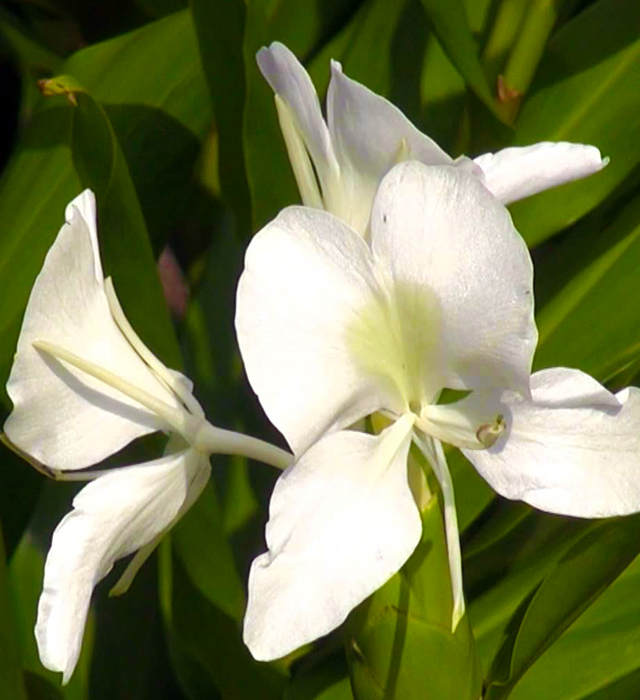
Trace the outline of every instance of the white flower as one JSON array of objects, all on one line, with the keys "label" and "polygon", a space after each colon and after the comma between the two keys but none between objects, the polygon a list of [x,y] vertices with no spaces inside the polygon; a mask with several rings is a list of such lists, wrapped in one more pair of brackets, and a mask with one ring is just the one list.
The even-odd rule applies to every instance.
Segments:
[{"label": "white flower", "polygon": [[[293,448],[297,461],[279,479],[272,498],[266,536],[269,551],[253,561],[244,639],[257,659],[274,659],[332,630],[361,602],[402,566],[420,540],[421,524],[413,486],[420,476],[409,472],[407,456],[412,441],[424,453],[442,487],[455,609],[453,628],[464,612],[456,518],[452,485],[441,442],[459,446],[484,478],[504,497],[523,500],[546,511],[585,517],[619,515],[640,510],[640,391],[632,388],[613,395],[586,374],[570,369],[545,370],[529,376],[537,335],[533,315],[532,264],[525,245],[505,209],[472,174],[451,166],[426,166],[414,161],[396,165],[383,179],[373,204],[369,242],[329,213],[302,207],[288,208],[256,235],[249,247],[238,291],[236,326],[248,377],[266,412]],[[382,414],[391,424],[376,436],[359,433],[350,426],[370,414]],[[470,393],[452,404],[437,403],[444,388]]]},{"label": "white flower", "polygon": [[493,154],[486,154],[472,160],[463,157],[453,160],[432,140],[417,130],[394,105],[343,74],[339,62],[331,61],[331,79],[327,95],[327,123],[323,118],[317,95],[308,74],[289,49],[277,42],[258,52],[257,59],[260,69],[276,94],[276,105],[289,156],[304,204],[331,212],[364,236],[367,232],[372,203],[379,183],[392,166],[403,160],[417,160],[427,165],[454,165],[473,173],[504,205],[555,186],[596,172],[607,164],[596,147],[567,143],[542,143],[522,148],[508,148]]},{"label": "white flower", "polygon": [[[289,463],[286,454],[259,441],[210,426],[192,392],[191,382],[180,373],[167,369],[143,344],[125,318],[110,280],[103,277],[97,238],[95,197],[88,189],[67,206],[65,221],[34,284],[27,307],[7,391],[15,406],[3,429],[11,444],[47,474],[58,479],[94,480],[75,497],[72,510],[56,528],[47,560],[35,631],[42,663],[49,669],[62,672],[66,684],[78,660],[92,589],[111,569],[116,560],[138,551],[113,591],[122,594],[163,535],[198,498],[210,475],[209,456],[212,452],[245,454],[282,467]],[[158,430],[171,435],[165,456],[147,463],[109,471],[73,472],[97,463],[138,437]]]}]

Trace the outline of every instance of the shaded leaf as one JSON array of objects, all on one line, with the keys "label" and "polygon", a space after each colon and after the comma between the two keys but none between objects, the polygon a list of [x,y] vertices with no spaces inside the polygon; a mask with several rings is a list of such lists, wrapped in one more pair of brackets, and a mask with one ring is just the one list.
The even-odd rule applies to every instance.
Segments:
[{"label": "shaded leaf", "polygon": [[640,280],[640,196],[636,196],[633,200],[616,212],[613,219],[598,217],[577,227],[561,242],[545,252],[537,268],[539,283],[551,288],[563,285],[543,307],[537,316],[540,338],[535,361],[536,368],[556,365],[577,367],[605,382],[640,355],[640,304],[629,303],[630,290],[636,288]]},{"label": "shaded leaf", "polygon": [[2,533],[0,529],[0,696],[17,700],[27,700],[28,698],[22,671],[15,631],[15,622],[7,567],[5,561],[5,554]]},{"label": "shaded leaf", "polygon": [[541,584],[528,606],[516,633],[507,638],[505,645],[509,653],[498,652],[506,661],[492,668],[489,677],[490,691],[486,697],[497,700],[508,697],[522,676],[555,641],[603,592],[631,563],[640,550],[637,540],[637,530],[640,517],[636,516],[595,525],[570,548]]}]

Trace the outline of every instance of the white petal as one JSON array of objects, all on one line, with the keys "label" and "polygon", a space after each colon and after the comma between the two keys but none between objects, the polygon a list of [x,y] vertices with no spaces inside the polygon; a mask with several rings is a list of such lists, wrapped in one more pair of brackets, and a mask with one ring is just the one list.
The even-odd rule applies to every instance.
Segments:
[{"label": "white petal", "polygon": [[499,494],[511,499],[522,500],[544,511],[581,517],[606,517],[640,511],[640,390],[633,388],[625,389],[614,396],[589,376],[576,370],[558,368],[538,372],[531,377],[532,399],[528,400],[514,393],[506,393],[501,397],[507,429],[505,435],[489,450],[463,451],[479,472]]},{"label": "white petal", "polygon": [[6,390],[14,403],[14,410],[5,424],[5,431],[12,442],[39,461],[56,469],[80,469],[97,462],[116,451],[138,436],[164,428],[166,424],[151,412],[97,380],[36,350],[31,343],[41,340],[56,344],[112,372],[172,406],[178,405],[174,396],[155,376],[132,348],[113,319],[106,296],[97,240],[95,201],[93,194],[88,189],[67,206],[66,221],[49,252],[31,293],[18,343],[17,353]]},{"label": "white petal", "polygon": [[446,365],[444,386],[456,389],[472,389],[487,386],[513,386],[526,392],[537,333],[533,317],[533,267],[525,244],[513,225],[508,211],[492,197],[475,177],[456,167],[427,167],[415,161],[397,165],[384,179],[376,197],[371,223],[373,252],[378,262],[389,266],[397,289],[410,291],[416,297],[433,298],[437,301],[441,323],[439,331]]},{"label": "white petal", "polygon": [[363,239],[337,219],[326,212],[291,206],[255,236],[248,249],[243,273],[238,286],[236,321],[239,344],[249,380],[270,419],[286,438],[295,454],[299,454],[327,430],[345,427],[381,407],[403,409],[391,387],[373,377],[349,344],[349,332],[358,321],[362,309],[376,304],[377,283],[372,274],[371,254]]},{"label": "white petal", "polygon": [[253,561],[249,580],[249,598],[244,627],[245,642],[256,659],[267,660],[278,658],[328,633],[342,623],[350,611],[380,586],[403,565],[418,543],[421,535],[421,520],[408,483],[407,462],[413,420],[408,414],[378,436],[346,431],[329,435],[316,444],[293,466],[280,477],[272,497],[266,535],[269,551]]},{"label": "white petal", "polygon": [[608,159],[602,159],[599,150],[593,146],[563,142],[542,142],[531,146],[508,148],[494,154],[490,153],[478,157],[473,160],[483,169],[486,187],[504,204],[513,202],[573,180],[580,179],[597,172],[607,165]]},{"label": "white petal", "polygon": [[42,663],[51,670],[62,672],[64,684],[71,677],[79,656],[88,609],[93,588],[111,569],[115,561],[136,551],[172,525],[182,515],[184,503],[191,504],[204,487],[209,475],[208,461],[193,450],[187,450],[141,465],[116,470],[91,482],[73,499],[74,510],[65,516],[56,529],[46,563],[43,589],[38,608],[38,617],[35,631]]},{"label": "white petal", "polygon": [[323,118],[318,97],[310,77],[292,52],[285,45],[275,41],[268,48],[264,47],[258,52],[256,57],[260,70],[276,94],[280,96],[290,108],[292,115],[313,160],[322,184],[325,185],[327,172],[333,173],[334,178],[337,172],[337,166],[327,126]]},{"label": "white petal", "polygon": [[454,162],[435,142],[417,130],[398,108],[382,97],[344,75],[339,63],[332,61],[332,76],[327,96],[327,113],[330,133],[341,171],[340,191],[325,197],[327,209],[344,220],[356,230],[362,232],[367,228],[374,196],[381,180],[391,167],[401,160],[418,160],[428,165],[449,165]]}]

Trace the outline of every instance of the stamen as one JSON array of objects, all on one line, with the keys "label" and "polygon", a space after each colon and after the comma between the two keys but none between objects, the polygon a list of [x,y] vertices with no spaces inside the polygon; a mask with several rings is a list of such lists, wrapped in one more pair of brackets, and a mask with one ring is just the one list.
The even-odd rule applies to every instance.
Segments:
[{"label": "stamen", "polygon": [[293,171],[300,193],[303,205],[321,210],[325,208],[316,177],[307,150],[296,126],[290,110],[286,103],[280,96],[275,94],[275,103],[281,129]]},{"label": "stamen", "polygon": [[492,423],[484,424],[479,427],[476,433],[477,440],[486,448],[489,448],[493,446],[506,429],[506,423],[505,423],[503,414],[498,414]]},{"label": "stamen", "polygon": [[105,280],[105,291],[110,310],[116,324],[135,351],[156,375],[161,382],[165,384],[166,388],[177,396],[192,414],[196,416],[204,417],[204,412],[196,399],[188,389],[146,346],[133,329],[125,315],[115,291],[112,278],[108,276]]},{"label": "stamen", "polygon": [[506,430],[506,425],[503,414],[499,414],[489,423],[480,423],[480,418],[476,410],[465,410],[464,403],[464,398],[459,404],[431,404],[423,407],[417,427],[426,434],[460,448],[477,450],[491,448]]},{"label": "stamen", "polygon": [[173,407],[106,369],[80,357],[69,351],[55,344],[41,340],[36,340],[31,344],[37,349],[67,363],[130,398],[161,418],[187,441],[191,443],[194,436],[203,420],[203,418],[190,415],[186,410]]},{"label": "stamen", "polygon": [[420,449],[428,460],[439,483],[442,493],[444,505],[444,519],[453,601],[451,628],[454,633],[465,612],[465,604],[462,577],[461,552],[453,483],[448,467],[441,442],[428,436],[423,437],[416,433],[415,438]]}]

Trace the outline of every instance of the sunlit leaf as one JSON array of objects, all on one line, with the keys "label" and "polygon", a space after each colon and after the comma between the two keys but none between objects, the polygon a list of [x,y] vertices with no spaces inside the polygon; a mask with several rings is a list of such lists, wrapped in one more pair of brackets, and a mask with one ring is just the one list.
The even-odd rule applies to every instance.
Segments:
[{"label": "sunlit leaf", "polygon": [[497,656],[501,662],[493,667],[489,676],[490,688],[487,696],[490,700],[507,698],[522,676],[571,624],[576,620],[631,563],[640,549],[637,540],[638,516],[616,520],[595,526],[574,544],[551,571],[533,596],[518,628],[511,631]]},{"label": "sunlit leaf", "polygon": [[558,188],[516,204],[512,208],[516,226],[531,245],[535,244],[575,221],[598,204],[627,178],[640,161],[640,123],[636,117],[640,108],[640,94],[637,89],[636,78],[640,69],[640,4],[626,0],[603,0],[593,4],[557,32],[550,42],[516,126],[516,143],[524,145],[544,140],[559,141],[563,140],[596,145],[611,162],[605,170],[585,180]]}]

